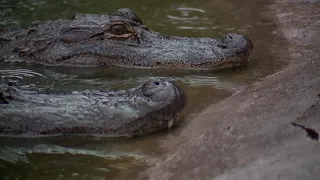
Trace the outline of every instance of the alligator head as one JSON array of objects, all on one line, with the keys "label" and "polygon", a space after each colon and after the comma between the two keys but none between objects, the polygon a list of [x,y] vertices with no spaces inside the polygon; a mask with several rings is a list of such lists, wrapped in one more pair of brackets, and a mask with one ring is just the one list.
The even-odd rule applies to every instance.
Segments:
[{"label": "alligator head", "polygon": [[[139,90],[138,88],[139,95],[134,97],[134,106],[130,109],[137,109],[134,111],[139,112],[140,117],[129,124],[125,130],[128,128],[132,131],[134,131],[129,134],[137,135],[154,132],[157,130],[170,129],[174,125],[179,124],[179,116],[181,112],[187,103],[187,99],[184,90],[179,87],[175,82],[162,78],[153,78],[143,84]],[[125,115],[127,113],[123,112],[121,115]]]},{"label": "alligator head", "polygon": [[[41,64],[75,66],[116,66],[136,68],[170,68],[193,69],[218,69],[248,64],[248,58],[253,48],[253,43],[247,38],[242,35],[234,34],[229,34],[219,39],[204,37],[194,38],[171,36],[166,35],[155,32],[146,27],[138,15],[130,9],[123,8],[110,15],[84,14],[78,14],[71,20],[59,21],[53,21],[49,23],[38,24],[24,33],[25,43],[18,50],[20,58],[27,58]],[[7,43],[8,39],[2,37],[2,44]],[[53,30],[59,31],[56,33],[52,33]],[[56,26],[55,29],[51,26]]]}]

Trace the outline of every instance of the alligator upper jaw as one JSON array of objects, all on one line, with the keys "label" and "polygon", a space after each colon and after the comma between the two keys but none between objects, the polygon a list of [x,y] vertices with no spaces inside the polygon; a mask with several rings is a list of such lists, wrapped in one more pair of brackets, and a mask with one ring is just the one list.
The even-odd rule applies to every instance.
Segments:
[{"label": "alligator upper jaw", "polygon": [[[198,38],[176,37],[162,35],[150,31],[144,34],[142,43],[133,45],[123,41],[118,42],[114,41],[90,43],[87,43],[68,49],[66,54],[74,54],[66,62],[73,64],[77,64],[79,61],[83,62],[88,61],[89,56],[96,56],[98,60],[94,57],[89,58],[95,61],[94,65],[108,65],[128,68],[151,69],[179,69],[202,70],[217,70],[235,66],[244,65],[248,63],[248,59],[252,51],[253,47],[253,42],[244,36],[235,34],[229,34],[220,39],[208,38]],[[84,56],[86,60],[82,60]]]},{"label": "alligator upper jaw", "polygon": [[151,69],[178,69],[201,70],[218,70],[236,66],[244,65],[248,63],[248,59],[253,49],[253,44],[251,40],[241,35],[228,35],[221,39],[207,38],[194,38],[162,36],[149,33],[152,35],[145,35],[144,41],[140,44],[133,45],[124,41],[117,41],[113,40],[90,43],[82,43],[72,47],[61,50],[53,49],[51,54],[59,54],[59,59],[50,61],[56,63],[50,65],[77,66],[93,67],[98,66],[115,66],[128,68]]}]

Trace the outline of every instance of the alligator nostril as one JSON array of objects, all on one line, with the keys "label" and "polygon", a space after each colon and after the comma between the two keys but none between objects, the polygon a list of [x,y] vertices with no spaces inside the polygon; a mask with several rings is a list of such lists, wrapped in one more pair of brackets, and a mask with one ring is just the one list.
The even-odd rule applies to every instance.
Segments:
[{"label": "alligator nostril", "polygon": [[227,46],[226,44],[217,44],[217,46],[224,49],[228,47]]},{"label": "alligator nostril", "polygon": [[157,82],[154,82],[155,85],[159,85],[159,82],[155,81]]}]

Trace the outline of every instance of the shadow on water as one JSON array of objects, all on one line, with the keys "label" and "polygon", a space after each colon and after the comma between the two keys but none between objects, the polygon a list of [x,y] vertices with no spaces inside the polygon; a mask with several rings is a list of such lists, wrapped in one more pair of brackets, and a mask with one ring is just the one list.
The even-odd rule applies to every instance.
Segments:
[{"label": "shadow on water", "polygon": [[[0,27],[11,26],[25,26],[34,21],[51,20],[61,18],[69,18],[78,13],[97,13],[101,14],[110,13],[121,7],[127,7],[133,9],[143,20],[146,25],[153,30],[170,35],[194,37],[218,37],[230,32],[247,35],[254,43],[255,48],[249,65],[245,67],[218,72],[202,71],[140,70],[121,68],[112,69],[103,67],[95,68],[45,67],[40,65],[0,63],[1,70],[14,70],[6,74],[20,85],[30,88],[45,89],[73,90],[96,89],[124,89],[138,85],[142,83],[151,76],[159,76],[170,77],[178,82],[188,95],[188,102],[182,118],[188,120],[211,103],[216,103],[246,87],[251,83],[279,70],[285,64],[276,60],[273,55],[273,42],[282,43],[275,34],[275,23],[264,14],[268,11],[268,1],[260,2],[253,0],[242,1],[236,0],[179,0],[171,1],[167,0],[131,1],[120,0],[110,2],[98,0],[85,1],[67,0],[63,1],[45,0],[30,0],[26,1],[8,0],[0,0]],[[131,139],[103,139],[76,137],[61,137],[24,140],[20,139],[1,138],[0,161],[0,177],[10,179],[28,177],[32,179],[80,179],[127,179],[148,166],[149,162],[153,162],[159,154],[167,152],[165,148],[161,147],[161,143],[168,136],[178,137],[176,129],[146,137]]]}]

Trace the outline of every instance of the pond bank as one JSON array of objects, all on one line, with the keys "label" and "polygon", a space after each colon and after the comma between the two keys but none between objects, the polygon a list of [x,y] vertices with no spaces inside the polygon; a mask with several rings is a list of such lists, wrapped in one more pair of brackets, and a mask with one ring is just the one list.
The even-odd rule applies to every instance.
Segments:
[{"label": "pond bank", "polygon": [[320,165],[319,147],[315,141],[308,137],[306,132],[301,128],[293,126],[290,122],[297,122],[320,133],[320,122],[315,121],[320,115],[314,108],[318,108],[320,88],[320,55],[319,51],[320,37],[320,2],[315,0],[304,1],[300,0],[291,1],[287,0],[277,0],[270,7],[270,14],[275,15],[275,24],[278,30],[274,33],[281,33],[288,43],[286,46],[273,47],[276,55],[279,60],[290,63],[278,72],[266,77],[240,92],[216,104],[210,106],[199,114],[195,119],[189,122],[179,134],[180,141],[169,139],[163,146],[170,146],[170,151],[158,162],[151,168],[140,174],[139,179],[213,179],[217,180],[224,179],[238,180],[257,179],[271,179],[312,180],[318,178]]}]

